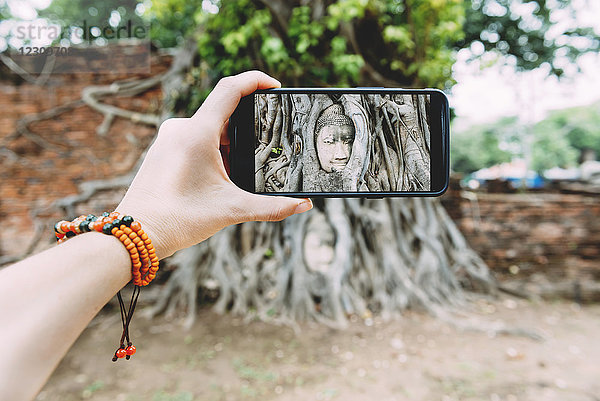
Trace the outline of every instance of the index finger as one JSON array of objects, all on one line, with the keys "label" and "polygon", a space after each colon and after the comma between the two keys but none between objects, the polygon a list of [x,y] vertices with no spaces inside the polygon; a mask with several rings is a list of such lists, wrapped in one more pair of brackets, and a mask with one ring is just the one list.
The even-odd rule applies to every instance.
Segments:
[{"label": "index finger", "polygon": [[192,120],[200,120],[220,127],[227,121],[237,106],[242,97],[250,94],[258,89],[264,89],[280,87],[281,83],[277,80],[262,72],[258,71],[247,71],[234,76],[225,77],[220,80],[201,106],[192,117]]}]

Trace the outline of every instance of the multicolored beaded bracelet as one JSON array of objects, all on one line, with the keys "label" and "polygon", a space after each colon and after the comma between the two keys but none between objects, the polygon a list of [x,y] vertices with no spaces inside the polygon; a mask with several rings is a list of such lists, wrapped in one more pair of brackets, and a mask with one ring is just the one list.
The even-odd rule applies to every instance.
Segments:
[{"label": "multicolored beaded bracelet", "polygon": [[[129,253],[132,265],[132,280],[134,288],[129,306],[127,311],[119,290],[117,294],[120,307],[123,330],[119,346],[111,360],[116,361],[122,358],[129,359],[137,350],[130,340],[129,327],[141,288],[149,284],[155,277],[159,267],[159,263],[155,250],[150,239],[141,227],[141,224],[130,216],[114,212],[110,213],[104,212],[99,218],[92,214],[86,216],[82,215],[70,222],[63,220],[54,225],[57,242],[61,243],[74,236],[82,233],[94,231],[114,236],[121,241]],[[128,342],[125,347],[125,338]]]}]

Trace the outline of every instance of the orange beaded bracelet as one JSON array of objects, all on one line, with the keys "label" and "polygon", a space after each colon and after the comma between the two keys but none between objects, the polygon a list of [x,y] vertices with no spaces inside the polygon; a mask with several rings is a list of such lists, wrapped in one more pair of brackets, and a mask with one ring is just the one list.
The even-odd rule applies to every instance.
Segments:
[{"label": "orange beaded bracelet", "polygon": [[[82,215],[70,222],[64,220],[55,224],[54,228],[58,244],[78,234],[95,231],[115,236],[126,248],[130,256],[132,267],[132,280],[134,288],[129,306],[127,311],[119,290],[117,294],[120,307],[123,329],[119,347],[115,352],[112,360],[115,361],[121,358],[129,359],[137,351],[130,340],[129,331],[129,326],[139,295],[141,287],[149,284],[156,276],[159,266],[159,261],[154,247],[150,239],[142,228],[140,223],[129,216],[114,212],[110,213],[104,212],[100,218],[91,214],[86,216]],[[125,347],[125,338],[128,342]]]}]

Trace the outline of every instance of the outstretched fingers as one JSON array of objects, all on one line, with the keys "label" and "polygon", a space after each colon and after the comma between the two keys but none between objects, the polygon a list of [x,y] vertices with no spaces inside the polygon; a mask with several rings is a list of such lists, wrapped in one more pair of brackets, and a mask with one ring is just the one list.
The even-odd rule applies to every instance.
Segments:
[{"label": "outstretched fingers", "polygon": [[292,215],[302,213],[310,210],[313,206],[312,201],[307,198],[293,198],[276,196],[258,195],[244,192],[243,199],[244,208],[242,213],[239,217],[239,222],[252,221],[280,221]]}]

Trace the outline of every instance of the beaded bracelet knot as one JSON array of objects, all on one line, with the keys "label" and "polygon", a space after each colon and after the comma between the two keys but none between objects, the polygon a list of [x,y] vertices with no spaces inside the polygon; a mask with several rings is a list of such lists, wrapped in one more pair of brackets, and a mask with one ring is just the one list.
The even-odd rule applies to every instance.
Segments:
[{"label": "beaded bracelet knot", "polygon": [[[126,310],[120,291],[116,294],[119,302],[123,329],[119,348],[114,352],[113,361],[123,358],[129,359],[136,352],[136,348],[131,342],[129,332],[129,326],[139,295],[142,286],[148,285],[155,277],[159,267],[159,261],[151,241],[142,228],[140,223],[128,215],[123,215],[117,212],[104,212],[99,218],[92,214],[82,215],[71,221],[60,221],[54,225],[57,242],[61,243],[78,234],[94,231],[115,236],[126,248],[130,256],[132,267],[132,280],[134,288],[129,306]],[[125,347],[125,338],[128,342]]]}]

